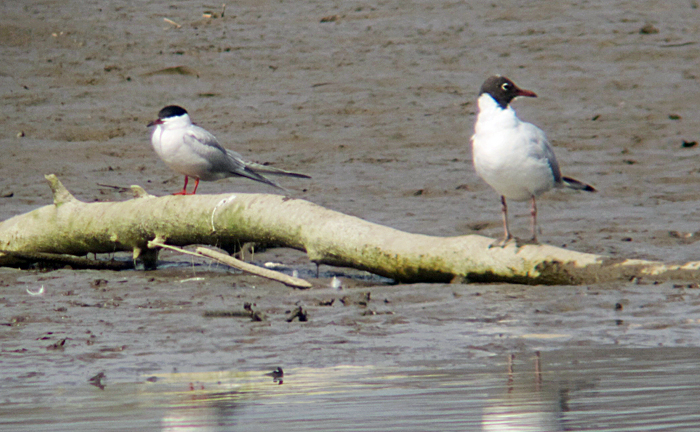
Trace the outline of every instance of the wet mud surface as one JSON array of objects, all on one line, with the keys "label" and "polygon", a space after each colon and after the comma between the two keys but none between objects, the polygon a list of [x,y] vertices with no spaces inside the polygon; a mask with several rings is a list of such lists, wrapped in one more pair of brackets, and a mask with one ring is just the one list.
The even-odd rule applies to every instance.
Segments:
[{"label": "wet mud surface", "polygon": [[[498,196],[472,171],[470,144],[478,88],[486,76],[500,72],[540,97],[513,103],[520,117],[541,127],[553,142],[563,173],[596,186],[597,195],[554,190],[539,200],[541,242],[619,258],[645,258],[679,262],[698,260],[700,167],[700,115],[696,106],[700,96],[700,11],[693,2],[473,2],[241,2],[221,10],[189,2],[149,4],[99,1],[89,2],[4,2],[0,22],[0,94],[3,102],[0,169],[0,220],[52,203],[43,175],[54,173],[76,197],[84,201],[125,200],[131,195],[111,186],[139,185],[158,196],[180,190],[182,179],[158,160],[150,145],[147,124],[165,104],[179,104],[226,146],[253,160],[312,175],[313,180],[281,179],[292,195],[349,214],[411,232],[445,236],[474,233],[501,236]],[[354,271],[324,267],[314,289],[303,291],[166,253],[167,265],[150,272],[0,270],[0,375],[5,383],[84,381],[101,370],[117,381],[160,372],[360,364],[395,364],[453,358],[458,362],[517,351],[593,348],[611,344],[633,347],[698,346],[700,291],[695,283],[656,282],[652,279],[577,287],[524,287],[508,285],[398,285]],[[254,263],[280,262],[310,278],[316,269],[297,251],[274,250],[255,255]],[[199,193],[275,192],[254,182],[232,179],[200,185]],[[527,205],[511,205],[512,230],[524,237],[529,228]],[[261,322],[238,316],[247,302],[263,316]],[[300,306],[308,313],[306,322],[287,319]],[[343,281],[343,290],[329,288],[334,274]]]}]

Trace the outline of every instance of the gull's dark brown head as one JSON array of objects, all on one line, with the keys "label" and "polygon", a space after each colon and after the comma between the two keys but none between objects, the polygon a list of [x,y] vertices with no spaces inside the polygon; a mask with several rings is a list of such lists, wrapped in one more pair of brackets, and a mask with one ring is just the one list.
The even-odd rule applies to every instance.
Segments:
[{"label": "gull's dark brown head", "polygon": [[501,108],[505,109],[513,99],[519,96],[530,97],[538,97],[535,93],[531,91],[521,89],[514,84],[511,80],[503,76],[496,75],[488,78],[482,85],[479,95],[488,94],[498,103]]}]

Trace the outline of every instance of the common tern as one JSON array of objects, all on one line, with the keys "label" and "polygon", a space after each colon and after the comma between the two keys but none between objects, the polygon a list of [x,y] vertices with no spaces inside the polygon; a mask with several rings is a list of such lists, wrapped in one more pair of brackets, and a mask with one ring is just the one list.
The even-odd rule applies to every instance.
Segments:
[{"label": "common tern", "polygon": [[562,175],[551,145],[544,132],[533,124],[521,121],[510,106],[511,101],[518,96],[529,97],[537,97],[534,92],[518,88],[512,81],[505,77],[497,75],[488,78],[482,85],[478,99],[478,113],[472,138],[473,162],[477,174],[501,196],[503,222],[505,234],[503,240],[496,243],[503,246],[510,240],[514,238],[509,230],[506,199],[518,201],[531,200],[531,216],[532,242],[537,244],[537,216],[536,197],[553,188],[565,187],[590,192],[597,191],[592,186]]},{"label": "common tern", "polygon": [[301,178],[311,178],[307,175],[283,170],[244,160],[240,154],[221,146],[215,136],[203,128],[193,124],[187,111],[182,107],[175,105],[169,105],[160,110],[158,114],[158,119],[149,123],[148,127],[156,126],[152,132],[151,142],[155,151],[167,166],[173,170],[185,176],[185,182],[182,190],[173,195],[188,195],[187,190],[188,178],[192,176],[195,180],[195,186],[192,195],[196,193],[200,180],[213,181],[235,176],[245,177],[278,188],[283,189],[278,183],[262,175],[266,174],[287,176]]}]

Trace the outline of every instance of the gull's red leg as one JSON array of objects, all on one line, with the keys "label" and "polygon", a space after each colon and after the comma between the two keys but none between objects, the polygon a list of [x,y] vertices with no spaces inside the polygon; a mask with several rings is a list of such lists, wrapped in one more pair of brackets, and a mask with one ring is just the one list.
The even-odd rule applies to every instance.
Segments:
[{"label": "gull's red leg", "polygon": [[502,203],[501,209],[503,222],[504,232],[504,237],[502,240],[498,240],[489,246],[489,248],[496,246],[504,247],[508,242],[514,238],[511,233],[509,229],[507,209],[506,199],[505,196],[501,196],[501,205]]},{"label": "gull's red leg", "polygon": [[503,244],[504,244],[513,238],[513,237],[509,229],[507,207],[505,196],[501,196],[502,209],[502,216],[504,229],[504,233]]},{"label": "gull's red leg", "polygon": [[534,196],[532,196],[531,199],[531,218],[532,238],[532,242],[537,243],[537,210],[536,201]]}]

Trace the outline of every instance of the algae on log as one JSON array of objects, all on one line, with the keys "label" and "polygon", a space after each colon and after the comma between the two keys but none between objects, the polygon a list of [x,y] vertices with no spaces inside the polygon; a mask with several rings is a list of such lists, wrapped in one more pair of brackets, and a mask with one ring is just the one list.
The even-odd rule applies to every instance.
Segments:
[{"label": "algae on log", "polygon": [[[33,252],[80,255],[132,250],[135,258],[144,260],[147,267],[155,267],[158,249],[148,249],[148,242],[152,240],[176,246],[207,244],[231,251],[247,241],[305,251],[312,262],[364,270],[402,282],[444,282],[456,279],[484,282],[493,281],[533,284],[577,284],[613,280],[625,280],[635,276],[652,275],[658,278],[697,278],[700,273],[700,263],[695,262],[682,265],[665,265],[659,262],[639,260],[612,260],[600,255],[581,253],[545,245],[507,246],[503,248],[488,248],[493,240],[482,236],[435,237],[404,232],[329,210],[304,200],[265,194],[233,194],[155,197],[134,186],[137,198],[122,202],[84,203],[73,197],[52,174],[47,177],[53,193],[55,203],[0,222],[0,251]],[[16,265],[16,257],[0,252],[0,265]]]}]

